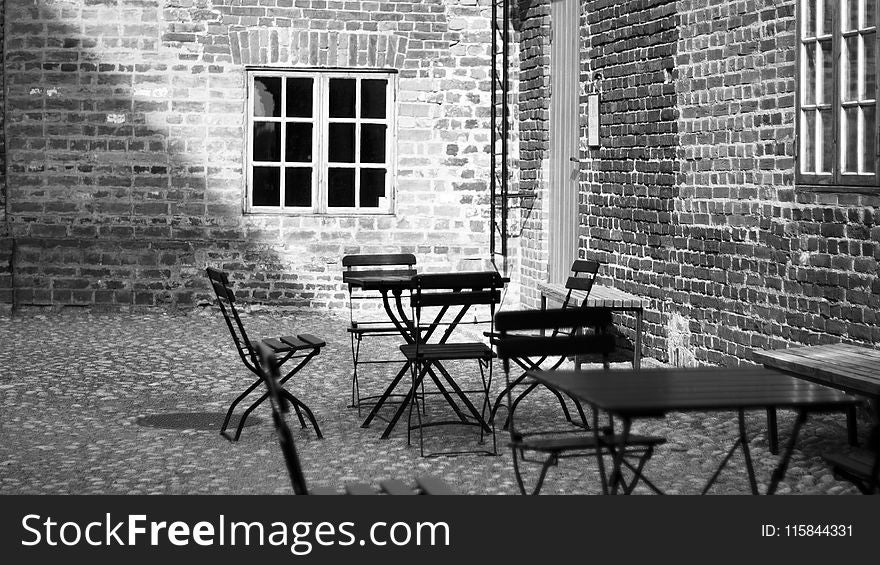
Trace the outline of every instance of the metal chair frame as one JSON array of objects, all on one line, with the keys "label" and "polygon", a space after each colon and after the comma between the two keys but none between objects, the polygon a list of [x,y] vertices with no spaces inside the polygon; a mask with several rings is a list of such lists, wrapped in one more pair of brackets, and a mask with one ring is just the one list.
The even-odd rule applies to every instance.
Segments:
[{"label": "metal chair frame", "polygon": [[[571,274],[566,283],[567,292],[560,309],[568,308],[574,289],[585,293],[584,301],[588,297],[593,285],[600,266],[599,262],[592,260],[575,260],[571,267]],[[544,357],[536,361],[514,357],[511,359],[522,369],[522,373],[507,386],[511,387],[516,387],[526,381],[528,370],[553,370],[559,367],[565,361],[565,357],[560,357],[549,367],[540,367],[548,358]],[[574,421],[561,392],[545,386],[557,399],[562,409],[566,420],[585,429],[589,429],[587,417],[580,402],[576,399],[566,394],[576,407],[580,420],[579,424]],[[511,407],[502,429],[507,430],[510,422],[510,413],[515,410],[521,401],[539,386],[539,382],[531,382],[517,397]],[[498,394],[494,403],[490,417],[493,421],[496,414],[508,392],[507,387]],[[594,328],[598,332],[602,332],[606,328]],[[553,334],[559,333],[557,328]]]},{"label": "metal chair frame", "polygon": [[[230,435],[227,431],[231,418],[237,406],[262,383],[257,346],[261,343],[272,350],[278,367],[292,360],[298,360],[297,364],[282,378],[278,380],[279,386],[284,384],[317,355],[326,344],[323,340],[309,334],[266,339],[261,342],[254,342],[249,338],[235,305],[235,296],[230,286],[228,274],[220,270],[208,267],[207,273],[217,297],[218,303],[239,355],[245,366],[258,377],[255,381],[233,400],[227,412],[219,434],[234,442],[239,439],[247,417],[268,398],[269,392],[262,394],[242,413],[234,434]],[[279,394],[284,397],[293,405],[302,427],[306,427],[302,412],[307,416],[319,440],[323,437],[314,415],[308,406],[284,388],[280,386]]]},{"label": "metal chair frame", "polygon": [[[604,327],[611,323],[613,312],[604,308],[581,307],[556,309],[500,312],[495,319],[495,327],[498,332],[496,348],[503,365],[507,384],[505,391],[509,407],[513,402],[510,359],[546,358],[553,356],[565,357],[592,354],[602,354],[604,368],[609,369],[609,357],[616,347],[614,335],[603,334],[583,335],[578,329],[593,327]],[[631,436],[621,449],[619,443],[620,437],[614,433],[614,419],[608,414],[608,425],[599,430],[598,414],[594,409],[593,418],[594,431],[589,434],[571,432],[566,436],[546,437],[550,434],[560,434],[559,430],[523,432],[517,429],[513,408],[509,410],[509,433],[516,480],[522,494],[529,494],[523,478],[520,462],[535,462],[541,465],[536,483],[530,494],[539,494],[550,466],[556,466],[561,459],[579,456],[593,456],[618,455],[622,457],[622,465],[630,470],[632,477],[628,480],[621,473],[611,479],[627,494],[631,493],[640,481],[659,494],[663,493],[641,473],[651,456],[656,446],[665,442],[664,438],[648,436]],[[543,460],[527,458],[527,451],[545,456]],[[604,466],[599,465],[603,486],[606,482]],[[529,333],[541,330],[542,336]]]},{"label": "metal chair frame", "polygon": [[343,271],[343,282],[347,283],[350,323],[347,331],[350,335],[352,362],[351,407],[357,407],[359,416],[362,405],[372,405],[383,395],[360,396],[359,365],[388,364],[401,362],[400,358],[361,359],[361,348],[365,338],[400,337],[399,331],[388,319],[376,320],[359,320],[355,318],[355,303],[363,301],[381,301],[381,297],[374,292],[360,291],[348,281],[352,277],[377,274],[415,276],[416,257],[412,254],[359,254],[344,256],[342,260]]},{"label": "metal chair frame", "polygon": [[[490,346],[482,342],[453,343],[449,341],[456,329],[462,325],[493,324],[496,305],[500,303],[503,279],[496,271],[443,274],[428,274],[415,276],[411,300],[413,312],[413,343],[401,346],[401,351],[411,364],[412,385],[407,399],[410,410],[408,421],[408,444],[413,430],[418,431],[421,456],[453,455],[475,451],[447,451],[425,454],[424,428],[442,425],[474,425],[480,427],[480,443],[484,442],[486,433],[492,435],[492,451],[480,450],[476,452],[497,455],[497,447],[494,427],[485,417],[490,408],[490,393],[492,381],[492,361],[495,355]],[[422,416],[425,411],[419,407],[419,398],[426,399],[426,393],[416,394],[419,389],[424,389],[424,378],[430,377],[456,414],[457,420],[424,422]],[[480,372],[482,389],[464,391],[443,365],[443,361],[463,361],[472,360],[477,362]],[[489,320],[469,322],[462,321],[474,306],[489,306]],[[479,412],[467,396],[468,392],[481,394],[484,398]],[[422,324],[426,308],[439,308],[430,322]],[[456,404],[454,399],[444,386],[444,381],[466,408],[467,414]],[[439,327],[446,327],[437,342],[428,341]],[[412,424],[413,408],[418,416],[418,424]]]}]

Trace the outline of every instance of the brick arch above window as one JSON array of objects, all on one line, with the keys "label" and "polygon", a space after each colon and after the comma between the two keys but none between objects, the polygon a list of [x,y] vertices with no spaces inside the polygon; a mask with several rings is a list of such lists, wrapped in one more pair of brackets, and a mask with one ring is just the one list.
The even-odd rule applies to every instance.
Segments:
[{"label": "brick arch above window", "polygon": [[383,33],[350,33],[346,32],[279,29],[271,30],[259,29],[230,32],[230,47],[233,60],[236,64],[265,66],[270,65],[321,67],[369,68],[403,68],[409,39],[398,35]]}]

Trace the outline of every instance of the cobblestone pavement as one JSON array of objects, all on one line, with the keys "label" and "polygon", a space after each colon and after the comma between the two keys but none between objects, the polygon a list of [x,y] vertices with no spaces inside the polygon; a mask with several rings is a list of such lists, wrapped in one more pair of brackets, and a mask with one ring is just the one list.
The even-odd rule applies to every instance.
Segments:
[{"label": "cobblestone pavement", "polygon": [[[219,421],[228,404],[252,379],[239,360],[219,311],[209,309],[188,313],[105,314],[85,312],[26,312],[0,317],[0,494],[191,494],[204,493],[259,494],[292,492],[266,405],[254,412],[259,421],[245,429],[239,442],[229,442],[218,435]],[[331,316],[257,312],[243,316],[253,336],[270,337],[306,332],[324,337],[329,345],[288,387],[313,408],[326,439],[318,440],[310,429],[293,429],[309,484],[333,487],[356,480],[375,484],[386,477],[408,480],[420,473],[440,475],[462,494],[516,494],[510,451],[503,449],[507,434],[499,429],[500,456],[467,455],[433,458],[420,458],[417,445],[407,446],[405,426],[399,426],[389,440],[379,440],[383,421],[362,430],[357,410],[349,407],[351,360],[345,318]],[[734,415],[690,413],[640,423],[636,431],[662,435],[669,438],[646,467],[649,476],[669,493],[696,494],[737,435]],[[803,431],[781,493],[812,494],[855,494],[850,484],[835,480],[819,455],[846,444],[843,415],[813,415]],[[597,492],[598,476],[593,459],[569,459],[550,471],[544,493],[588,494]],[[759,480],[766,484],[777,459],[767,450],[763,414],[754,413],[748,425],[757,435],[751,444]],[[535,392],[517,412],[518,423],[558,417],[560,407],[548,393]],[[438,427],[427,437],[431,448],[477,447],[474,430]],[[746,493],[747,482],[741,454],[735,456],[712,493]],[[375,366],[362,388],[376,391],[390,367]],[[783,442],[793,414],[780,411],[780,428]],[[496,369],[495,391],[504,378]],[[385,354],[396,348],[389,342]]]}]

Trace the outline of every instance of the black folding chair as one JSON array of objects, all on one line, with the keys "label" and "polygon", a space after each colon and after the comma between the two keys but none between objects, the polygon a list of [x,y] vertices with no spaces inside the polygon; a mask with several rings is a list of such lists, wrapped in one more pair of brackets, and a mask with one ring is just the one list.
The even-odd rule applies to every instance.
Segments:
[{"label": "black folding chair", "polygon": [[[377,291],[364,290],[350,283],[352,277],[397,275],[413,277],[416,273],[415,267],[416,259],[414,254],[360,254],[343,256],[342,263],[344,269],[343,282],[347,283],[349,303],[350,324],[347,330],[350,335],[353,366],[352,379],[352,406],[358,408],[359,414],[362,404],[373,404],[381,395],[360,396],[359,365],[367,365],[397,363],[403,362],[398,358],[377,358],[361,359],[361,349],[365,338],[400,337],[400,332],[389,320],[383,311],[377,308],[381,303],[381,297]],[[369,309],[364,306],[374,306],[373,311],[379,310],[377,315],[369,316]]]},{"label": "black folding chair", "polygon": [[[574,291],[578,291],[578,296],[583,304],[592,289],[600,264],[593,260],[575,260],[571,267],[571,275],[567,280],[565,286],[567,290],[560,309],[568,308]],[[565,361],[565,357],[553,358],[548,366],[542,367],[548,361],[547,357],[533,360],[515,357],[510,358],[522,370],[521,374],[510,382],[509,387],[516,387],[523,383],[527,377],[526,371],[541,369],[552,370],[557,368]],[[581,404],[574,398],[566,394],[572,402],[577,410],[580,418],[580,424],[574,422],[562,393],[549,387],[544,387],[556,397],[567,421],[588,429],[589,425]],[[539,386],[539,382],[530,382],[526,387],[516,398],[510,407],[510,412],[514,411],[521,401]],[[491,417],[493,421],[498,410],[502,405],[509,391],[506,386],[497,396],[492,408]],[[592,329],[598,333],[605,333],[609,328],[609,326]],[[508,429],[510,418],[509,412],[502,429]],[[576,359],[576,365],[579,366],[580,361]],[[498,335],[492,335],[493,341]],[[557,334],[560,330],[554,330]]]},{"label": "black folding chair", "polygon": [[[413,312],[413,342],[399,347],[410,365],[413,382],[408,398],[410,410],[408,432],[408,440],[413,429],[418,429],[421,455],[425,456],[423,428],[431,426],[455,424],[473,425],[480,427],[480,444],[488,433],[492,435],[492,448],[490,454],[497,454],[494,429],[486,419],[492,378],[492,360],[495,356],[490,346],[484,342],[456,342],[450,340],[456,329],[464,325],[487,323],[491,326],[504,282],[496,271],[444,274],[427,274],[414,277],[411,301]],[[422,420],[423,410],[419,408],[419,397],[426,398],[424,394],[417,394],[426,376],[430,376],[440,393],[452,408],[459,419],[427,422]],[[476,361],[480,372],[482,389],[464,391],[442,364],[449,361]],[[473,307],[489,306],[489,320],[467,322],[465,317]],[[482,397],[482,408],[478,411],[465,392],[478,392]],[[438,340],[431,342],[431,338],[440,327],[446,328]],[[473,451],[445,451],[428,455],[449,455]],[[412,424],[412,415],[414,407],[418,418],[418,424]],[[430,322],[422,323],[429,314],[434,316]],[[463,406],[464,410],[458,404],[457,399]]]},{"label": "black folding chair", "polygon": [[[255,390],[262,383],[256,344],[262,343],[272,350],[279,366],[291,360],[298,360],[297,364],[278,383],[282,385],[298,372],[314,357],[320,353],[322,347],[326,345],[325,341],[310,334],[302,334],[266,339],[256,342],[250,340],[235,306],[235,296],[230,286],[228,275],[222,271],[208,267],[207,273],[217,297],[220,308],[230,332],[238,353],[245,366],[259,377],[231,403],[221,428],[220,434],[233,441],[238,441],[247,418],[254,409],[267,399],[268,393],[262,394],[243,412],[238,422],[235,433],[231,436],[227,431],[231,418],[237,405]],[[302,427],[307,427],[302,413],[303,411],[311,423],[319,440],[323,437],[313,414],[309,407],[284,388],[280,388],[280,394],[293,404]]]},{"label": "black folding chair", "polygon": [[[507,382],[506,392],[508,404],[512,404],[511,359],[544,358],[555,356],[566,357],[593,354],[602,355],[604,369],[609,369],[608,357],[615,349],[615,336],[605,334],[584,335],[577,330],[584,328],[604,327],[611,323],[613,312],[604,308],[581,307],[575,308],[500,312],[495,318],[495,328],[498,333],[497,352],[502,361]],[[527,494],[520,466],[521,462],[539,463],[541,467],[532,495],[540,492],[550,466],[556,466],[561,458],[581,456],[600,457],[613,452],[621,438],[615,434],[613,421],[609,415],[608,424],[599,434],[568,430],[524,430],[517,427],[512,408],[509,412],[509,429],[515,476],[521,492]],[[642,469],[653,454],[654,448],[667,440],[661,437],[630,435],[624,448],[623,463],[633,474],[629,482],[622,476],[617,477],[624,492],[631,493],[640,480],[655,492],[661,493],[642,473]],[[540,460],[527,458],[533,453],[544,458]],[[541,331],[543,335],[534,335],[535,331]]]},{"label": "black folding chair", "polygon": [[[286,415],[289,411],[288,398],[279,384],[280,376],[275,352],[263,342],[257,345],[259,357],[259,373],[265,384],[272,411],[274,425],[295,495],[339,494],[334,488],[308,488],[297,452],[295,442],[286,421]],[[412,495],[416,494],[435,495],[448,495],[455,494],[442,479],[430,476],[416,477],[415,488],[397,479],[381,481],[379,490],[374,489],[369,485],[362,483],[354,483],[345,486],[346,494],[356,495],[367,494]]]},{"label": "black folding chair", "polygon": [[875,420],[865,449],[855,450],[848,453],[836,453],[823,456],[826,461],[830,464],[836,477],[850,482],[864,494],[880,494],[880,405],[878,405],[874,416]]}]

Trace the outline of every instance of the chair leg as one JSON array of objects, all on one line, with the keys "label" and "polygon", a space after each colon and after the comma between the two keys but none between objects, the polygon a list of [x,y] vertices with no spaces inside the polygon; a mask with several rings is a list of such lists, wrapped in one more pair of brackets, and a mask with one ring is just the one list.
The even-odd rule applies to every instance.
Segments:
[{"label": "chair leg", "polygon": [[510,408],[506,419],[503,428],[505,431],[509,428],[511,417],[520,401],[528,395],[532,390],[538,386],[539,382],[533,382],[515,399]]},{"label": "chair leg", "polygon": [[[312,425],[318,439],[324,439],[314,415],[308,406],[284,388],[279,391],[292,403],[298,415],[300,412],[300,407],[305,413]],[[305,427],[305,423],[303,421],[303,427]],[[299,418],[302,422],[302,417]]]},{"label": "chair leg", "polygon": [[[557,454],[553,453],[548,456],[543,463],[534,488],[530,495],[538,495],[542,487],[550,466],[555,466],[558,462]],[[518,462],[517,451],[521,451],[514,447],[512,449],[513,453],[514,471],[518,486],[522,495],[529,495],[525,487],[521,469]]]},{"label": "chair leg", "polygon": [[[263,382],[259,378],[232,402],[227,412],[223,423],[221,427],[220,434],[228,439],[235,441],[239,440],[240,430],[233,437],[229,437],[229,435],[226,431],[234,411],[237,405]],[[242,424],[246,415],[244,415],[239,423]]]}]

